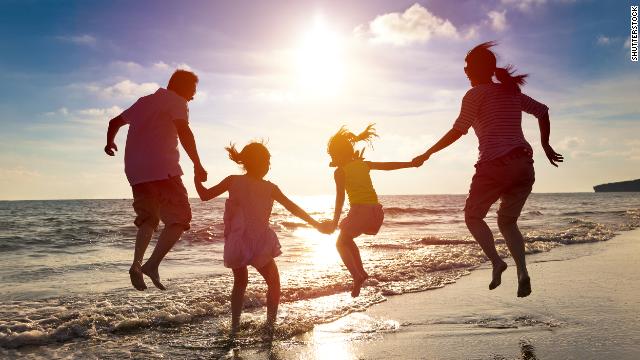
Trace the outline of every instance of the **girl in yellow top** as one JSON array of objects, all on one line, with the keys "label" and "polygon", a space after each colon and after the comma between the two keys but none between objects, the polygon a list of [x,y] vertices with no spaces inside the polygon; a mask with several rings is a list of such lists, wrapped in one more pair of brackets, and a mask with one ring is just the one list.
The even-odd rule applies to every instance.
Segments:
[{"label": "girl in yellow top", "polygon": [[334,230],[338,225],[345,198],[345,190],[349,199],[350,209],[346,217],[339,223],[340,233],[337,240],[336,247],[345,265],[353,278],[353,286],[351,294],[354,297],[358,296],[361,288],[368,276],[363,267],[359,250],[353,239],[363,234],[376,235],[382,224],[384,216],[383,210],[371,181],[369,170],[393,170],[412,167],[416,167],[418,163],[408,162],[376,162],[364,161],[363,156],[364,148],[359,152],[354,150],[354,145],[360,141],[370,142],[371,138],[377,136],[371,123],[361,134],[355,135],[343,127],[329,139],[328,152],[332,160],[330,166],[337,167],[334,173],[334,177],[336,185],[336,197],[334,217],[330,224]]}]

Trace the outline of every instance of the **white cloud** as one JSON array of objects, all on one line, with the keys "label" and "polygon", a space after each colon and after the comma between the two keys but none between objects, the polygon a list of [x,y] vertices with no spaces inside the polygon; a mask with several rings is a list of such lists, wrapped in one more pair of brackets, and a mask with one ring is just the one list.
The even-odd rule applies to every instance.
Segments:
[{"label": "white cloud", "polygon": [[131,61],[123,61],[117,60],[119,61],[113,61],[113,62],[109,64],[109,67],[115,71],[133,71],[137,72],[143,70],[143,66],[135,62]]},{"label": "white cloud", "polygon": [[49,117],[59,115],[65,116],[69,114],[69,112],[67,108],[66,107],[62,107],[58,109],[57,110],[44,113],[44,115]]},{"label": "white cloud", "polygon": [[124,110],[118,106],[115,105],[107,108],[90,108],[78,110],[73,113],[80,119],[97,119],[112,118],[120,114]]},{"label": "white cloud", "polygon": [[558,149],[564,151],[572,151],[576,150],[585,144],[585,140],[582,138],[574,136],[569,136],[564,138],[558,142]]},{"label": "white cloud", "polygon": [[546,3],[548,1],[544,0],[502,0],[502,3],[508,5],[512,5],[519,9],[523,11],[527,11],[531,9],[531,7],[535,6],[539,6]]},{"label": "white cloud", "polygon": [[510,5],[524,12],[531,10],[532,8],[541,6],[547,3],[555,2],[558,3],[573,3],[577,0],[501,0],[502,3],[506,5]]},{"label": "white cloud", "polygon": [[608,37],[603,35],[599,35],[597,38],[597,44],[600,45],[608,45],[611,43],[612,39]]},{"label": "white cloud", "polygon": [[624,44],[624,48],[629,49],[630,49],[630,36],[628,36]]},{"label": "white cloud", "polygon": [[169,65],[166,63],[162,61],[160,61],[153,64],[153,68],[163,70],[165,70],[169,68]]},{"label": "white cloud", "polygon": [[490,24],[493,29],[497,31],[501,31],[505,30],[507,26],[506,15],[506,9],[501,12],[500,12],[496,10],[490,12],[489,11],[488,16],[490,19]]},{"label": "white cloud", "polygon": [[40,177],[42,175],[39,171],[28,169],[22,166],[18,166],[13,168],[0,168],[0,182],[5,182],[9,183],[9,180],[13,180],[18,177],[22,182],[25,178]]},{"label": "white cloud", "polygon": [[[44,115],[55,120],[55,126],[59,126],[60,122],[67,122],[76,124],[95,125],[104,126],[106,122],[120,114],[124,109],[118,106],[115,105],[103,108],[89,108],[73,110],[63,107],[57,110],[45,113]],[[37,128],[43,129],[50,125],[50,123],[45,124],[41,124],[40,127],[31,127],[32,129]]]},{"label": "white cloud", "polygon": [[125,79],[113,85],[105,87],[101,87],[94,84],[86,86],[89,90],[96,93],[102,97],[111,99],[116,98],[129,99],[134,99],[155,92],[160,86],[158,83],[152,82],[136,83],[128,79]]},{"label": "white cloud", "polygon": [[76,35],[58,36],[55,38],[63,42],[67,42],[79,45],[92,46],[96,45],[97,41],[97,40],[94,36],[87,34],[83,34],[79,35]]},{"label": "white cloud", "polygon": [[357,34],[367,36],[372,42],[388,43],[396,45],[406,45],[414,43],[423,43],[429,41],[432,37],[455,38],[460,38],[461,36],[457,29],[449,20],[438,17],[421,5],[417,3],[407,9],[402,13],[389,13],[378,16],[368,24],[360,26],[355,30]]}]

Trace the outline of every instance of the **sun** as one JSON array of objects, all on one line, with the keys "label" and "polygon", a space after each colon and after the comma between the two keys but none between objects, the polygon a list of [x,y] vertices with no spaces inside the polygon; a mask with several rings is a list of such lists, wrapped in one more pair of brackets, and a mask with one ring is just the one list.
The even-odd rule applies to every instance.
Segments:
[{"label": "sun", "polygon": [[332,31],[327,25],[321,16],[317,16],[314,20],[312,27],[303,35],[299,46],[296,52],[296,65],[298,82],[302,90],[315,94],[322,95],[334,95],[339,93],[342,88],[344,77],[343,42],[336,32]]}]

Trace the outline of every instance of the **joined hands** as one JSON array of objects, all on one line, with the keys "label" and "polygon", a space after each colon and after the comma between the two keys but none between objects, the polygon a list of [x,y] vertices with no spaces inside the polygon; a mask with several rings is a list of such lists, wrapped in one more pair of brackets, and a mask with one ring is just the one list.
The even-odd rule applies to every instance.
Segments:
[{"label": "joined hands", "polygon": [[422,166],[424,162],[428,160],[431,154],[425,153],[423,154],[422,154],[413,158],[411,162],[414,167],[418,167]]},{"label": "joined hands", "polygon": [[316,229],[322,233],[327,235],[331,234],[335,231],[336,227],[336,226],[332,220],[324,220],[319,223],[316,227]]}]

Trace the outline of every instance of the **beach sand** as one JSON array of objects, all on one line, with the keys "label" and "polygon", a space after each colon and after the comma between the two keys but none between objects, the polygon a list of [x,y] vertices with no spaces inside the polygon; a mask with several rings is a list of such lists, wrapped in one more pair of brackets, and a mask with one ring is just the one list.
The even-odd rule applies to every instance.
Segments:
[{"label": "beach sand", "polygon": [[527,299],[516,298],[515,268],[512,262],[503,276],[502,286],[489,292],[490,270],[485,266],[458,280],[455,284],[431,291],[389,297],[388,301],[330,323],[316,326],[314,330],[292,339],[274,342],[271,346],[259,348],[240,348],[229,353],[230,358],[249,359],[561,359],[640,359],[640,274],[637,269],[640,262],[640,229],[622,234],[609,241],[561,247],[548,252],[528,256],[533,292]]}]

